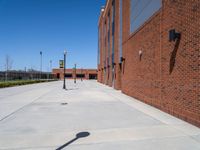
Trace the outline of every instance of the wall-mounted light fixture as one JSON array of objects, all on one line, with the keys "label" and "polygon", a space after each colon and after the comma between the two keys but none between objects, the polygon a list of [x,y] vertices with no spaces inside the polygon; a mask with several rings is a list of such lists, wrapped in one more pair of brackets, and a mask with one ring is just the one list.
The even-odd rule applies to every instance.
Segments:
[{"label": "wall-mounted light fixture", "polygon": [[121,71],[122,69],[122,63],[124,65],[123,61],[124,62],[125,62],[125,58],[124,57],[120,57],[120,61],[119,66]]},{"label": "wall-mounted light fixture", "polygon": [[103,5],[101,8],[101,12],[104,12],[105,8]]},{"label": "wall-mounted light fixture", "polygon": [[139,50],[138,54],[139,52],[139,59],[141,62],[142,54],[143,54],[142,50]]},{"label": "wall-mounted light fixture", "polygon": [[122,62],[126,60],[125,59],[124,57],[120,57],[120,61]]},{"label": "wall-mounted light fixture", "polygon": [[178,31],[177,33],[175,29],[171,29],[169,32],[169,42],[176,41],[176,39],[179,39],[181,35]]}]

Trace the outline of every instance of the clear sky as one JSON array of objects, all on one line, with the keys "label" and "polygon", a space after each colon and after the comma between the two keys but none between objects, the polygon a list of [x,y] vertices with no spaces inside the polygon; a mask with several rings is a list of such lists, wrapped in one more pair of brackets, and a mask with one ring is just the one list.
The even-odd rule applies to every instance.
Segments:
[{"label": "clear sky", "polygon": [[101,6],[104,5],[106,0],[0,0],[0,70],[5,70],[5,56],[8,55],[13,59],[13,69],[18,69],[31,68],[39,70],[40,68],[40,51],[43,51],[43,70],[48,71],[49,69],[49,63],[51,59],[53,68],[57,68],[59,65],[59,60],[63,58],[63,52],[66,47],[67,51],[67,68],[72,68],[76,62],[78,67],[89,68],[97,68],[97,62],[98,34],[97,30],[98,20]]}]

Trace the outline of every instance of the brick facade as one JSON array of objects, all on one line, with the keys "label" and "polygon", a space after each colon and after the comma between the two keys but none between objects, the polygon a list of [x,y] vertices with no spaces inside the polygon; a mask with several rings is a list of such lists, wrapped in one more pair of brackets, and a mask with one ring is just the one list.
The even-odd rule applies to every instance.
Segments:
[{"label": "brick facade", "polygon": [[[105,58],[105,52],[107,57],[108,44],[104,38],[103,28],[108,19],[108,12],[112,13],[112,0],[108,0],[106,6],[99,19],[100,40],[100,62],[98,65],[98,81],[120,90],[124,93],[162,110],[195,125],[200,126],[200,0],[163,0],[161,9],[156,12],[139,28],[134,32],[130,34],[130,0],[122,0],[122,14],[123,18],[122,43],[122,54],[125,59],[120,65],[119,60],[119,22],[120,0],[115,0],[115,20],[114,57],[114,76],[108,76],[108,74],[112,74],[112,71],[108,65],[104,66]],[[174,29],[181,34],[180,40],[173,41],[169,42],[169,30]],[[109,28],[112,28],[111,23]],[[139,53],[143,53],[140,56]],[[112,66],[111,62],[109,66]]]},{"label": "brick facade", "polygon": [[[66,79],[74,79],[76,76],[76,79],[82,79],[80,78],[88,80],[91,79],[97,79],[97,70],[95,69],[76,69],[76,72],[75,69],[66,69],[65,71],[65,75]],[[52,74],[57,78],[63,80],[64,78],[64,69],[53,69]]]}]

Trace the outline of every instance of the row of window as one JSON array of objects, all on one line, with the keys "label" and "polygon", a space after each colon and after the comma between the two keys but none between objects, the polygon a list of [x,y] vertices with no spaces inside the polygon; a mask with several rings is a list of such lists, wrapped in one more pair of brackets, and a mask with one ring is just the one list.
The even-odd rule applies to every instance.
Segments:
[{"label": "row of window", "polygon": [[[141,26],[156,12],[161,8],[162,4],[162,0],[130,0],[131,9],[130,10],[130,34],[134,32]],[[104,48],[104,67],[110,61],[105,57],[108,57],[110,54],[110,11],[109,11],[107,19],[108,23],[107,25],[106,20],[103,26],[103,31],[104,45],[103,50]],[[119,0],[119,45],[119,62],[121,61],[122,53],[122,35],[123,25],[122,27],[123,21],[123,14],[122,16],[123,10],[123,0]],[[112,59],[112,63],[114,63],[114,44],[115,38],[114,40],[115,26],[115,0],[113,0],[112,5]],[[100,62],[100,44],[99,42],[98,57],[98,65]],[[106,47],[108,43],[108,47],[107,56],[106,53]],[[99,30],[99,41],[101,36]]]},{"label": "row of window", "polygon": [[130,22],[130,32],[132,33],[136,31],[140,26],[144,24],[144,22],[148,20],[153,14],[161,8],[162,4],[162,0],[131,0],[131,7],[130,12],[131,10],[130,15],[131,13]]},{"label": "row of window", "polygon": [[[72,78],[74,76],[72,74],[66,73],[65,76],[65,78]],[[85,78],[85,74],[76,74],[76,77],[79,78]],[[89,78],[91,76],[96,76],[96,74],[89,74]]]},{"label": "row of window", "polygon": [[[76,77],[79,78],[84,78],[85,76],[85,74],[76,74]],[[71,74],[66,73],[65,76],[67,78],[72,78],[74,76]]]}]

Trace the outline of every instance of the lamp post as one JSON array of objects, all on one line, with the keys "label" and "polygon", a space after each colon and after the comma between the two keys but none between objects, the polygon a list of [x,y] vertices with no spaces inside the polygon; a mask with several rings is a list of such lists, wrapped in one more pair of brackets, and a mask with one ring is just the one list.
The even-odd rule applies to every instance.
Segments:
[{"label": "lamp post", "polygon": [[51,80],[53,78],[52,73],[52,60],[50,60],[50,68]]},{"label": "lamp post", "polygon": [[40,51],[40,80],[42,77],[42,51]]},{"label": "lamp post", "polygon": [[83,77],[82,74],[83,76],[82,71],[82,67],[81,70],[81,81],[84,79],[82,79]]},{"label": "lamp post", "polygon": [[49,69],[48,75],[48,79],[50,79],[50,77],[52,70],[52,60],[50,60],[49,63],[49,67],[48,71]]},{"label": "lamp post", "polygon": [[50,60],[50,72],[52,72],[52,60]]},{"label": "lamp post", "polygon": [[66,63],[66,56],[67,52],[65,50],[64,53],[64,67],[63,67],[64,69],[63,73],[64,72],[63,76],[64,76],[63,89],[66,89],[65,77],[65,73]]},{"label": "lamp post", "polygon": [[75,70],[75,74],[74,83],[76,83],[76,63],[74,68]]}]

